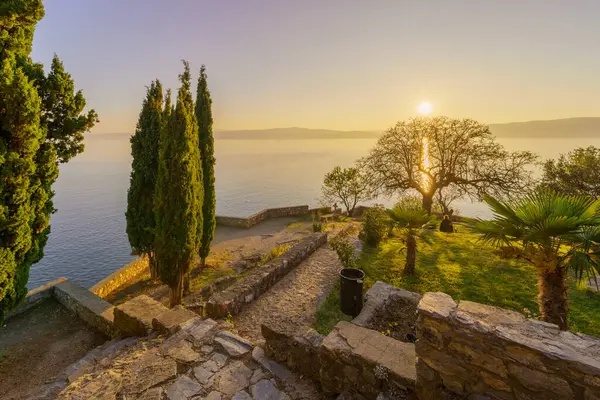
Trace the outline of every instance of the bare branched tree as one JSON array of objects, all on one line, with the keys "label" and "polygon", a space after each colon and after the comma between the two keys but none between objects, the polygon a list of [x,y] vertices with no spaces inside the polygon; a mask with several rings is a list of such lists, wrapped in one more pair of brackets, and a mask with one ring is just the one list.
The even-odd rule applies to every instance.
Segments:
[{"label": "bare branched tree", "polygon": [[439,191],[452,186],[472,199],[480,199],[486,194],[503,197],[528,190],[534,186],[530,167],[537,162],[537,156],[527,151],[510,152],[497,142],[487,126],[470,119],[457,120],[444,117],[422,117],[400,122],[383,134],[368,156],[360,160],[360,165],[368,175],[368,180],[375,190],[382,194],[392,195],[413,189],[418,192],[422,198],[422,207],[430,213],[434,201],[434,197]]}]

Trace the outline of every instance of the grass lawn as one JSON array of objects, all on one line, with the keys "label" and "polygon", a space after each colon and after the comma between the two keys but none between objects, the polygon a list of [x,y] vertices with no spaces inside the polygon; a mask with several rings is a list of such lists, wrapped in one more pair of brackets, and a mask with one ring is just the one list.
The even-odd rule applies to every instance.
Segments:
[{"label": "grass lawn", "polygon": [[[416,277],[403,278],[401,274],[405,263],[404,245],[401,238],[392,238],[381,244],[378,249],[367,249],[362,252],[359,261],[360,268],[366,272],[365,291],[376,281],[381,281],[418,293],[441,291],[450,295],[456,300],[467,300],[501,307],[521,312],[527,309],[534,318],[538,316],[536,277],[535,269],[530,265],[521,261],[500,259],[495,248],[478,241],[478,235],[473,233],[465,226],[458,226],[459,233],[445,234],[435,231],[427,242],[418,239]],[[583,288],[578,288],[575,281],[571,279],[569,294],[570,307],[569,320],[570,330],[600,337],[600,294]],[[351,320],[339,311],[339,286],[323,302],[317,312],[315,328],[321,333],[328,333],[339,320]]]}]

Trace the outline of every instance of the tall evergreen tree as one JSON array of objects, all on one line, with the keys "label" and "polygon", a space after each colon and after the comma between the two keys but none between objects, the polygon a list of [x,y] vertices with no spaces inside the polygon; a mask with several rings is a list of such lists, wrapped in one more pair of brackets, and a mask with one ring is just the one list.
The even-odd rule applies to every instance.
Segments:
[{"label": "tall evergreen tree", "polygon": [[183,281],[195,262],[202,226],[201,210],[203,197],[202,184],[202,172],[200,162],[198,142],[198,130],[191,90],[191,77],[188,63],[184,62],[184,72],[180,77],[181,84],[174,113],[170,118],[160,141],[158,177],[156,187],[155,205],[156,223],[156,238],[155,249],[160,279],[170,287],[170,306],[181,304],[183,292]]},{"label": "tall evergreen tree", "polygon": [[154,199],[156,180],[158,169],[158,147],[161,130],[163,126],[163,95],[162,86],[158,80],[149,86],[139,117],[135,133],[131,138],[132,167],[126,214],[127,225],[126,229],[131,247],[133,251],[148,258],[152,279],[158,279],[158,272],[154,254],[155,230]]},{"label": "tall evergreen tree", "polygon": [[73,81],[58,58],[54,57],[50,72],[47,77],[41,64],[32,62],[29,56],[36,23],[45,15],[41,0],[11,0],[0,5],[0,177],[0,283],[0,321],[5,312],[15,307],[26,294],[30,266],[41,259],[50,230],[50,215],[54,211],[52,186],[58,175],[58,162],[66,162],[83,150],[83,133],[93,127],[97,120],[97,114],[92,110],[84,114],[85,100],[81,92],[75,92]]},{"label": "tall evergreen tree", "polygon": [[214,143],[212,127],[213,122],[211,109],[212,103],[210,92],[207,85],[207,76],[204,64],[201,68],[197,89],[197,95],[195,112],[198,123],[199,142],[202,165],[204,193],[204,199],[202,207],[203,223],[203,228],[199,251],[200,260],[203,267],[210,250],[210,246],[214,237],[214,233],[216,225],[216,201],[214,167],[215,163],[214,150]]}]

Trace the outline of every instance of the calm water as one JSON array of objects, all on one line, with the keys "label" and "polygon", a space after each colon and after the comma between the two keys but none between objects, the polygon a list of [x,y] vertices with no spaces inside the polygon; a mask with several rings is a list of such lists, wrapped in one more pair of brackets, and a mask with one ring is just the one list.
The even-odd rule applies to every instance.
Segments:
[{"label": "calm water", "polygon": [[[28,287],[33,288],[58,277],[65,276],[87,287],[92,285],[131,260],[130,250],[125,230],[126,195],[129,182],[130,163],[129,134],[89,134],[86,139],[86,151],[68,164],[61,167],[60,176],[55,185],[55,206],[58,210],[52,217],[52,229],[43,260],[32,267]],[[335,165],[349,165],[368,152],[377,139],[359,139],[337,140],[217,140],[215,144],[216,159],[217,211],[218,215],[247,216],[264,208],[302,204],[316,205],[323,176]],[[545,140],[525,138],[499,140],[510,150],[533,150],[545,158],[551,158],[579,146],[600,145],[600,139],[549,139]],[[490,213],[484,205],[462,202],[455,205],[462,215],[486,217]]]}]

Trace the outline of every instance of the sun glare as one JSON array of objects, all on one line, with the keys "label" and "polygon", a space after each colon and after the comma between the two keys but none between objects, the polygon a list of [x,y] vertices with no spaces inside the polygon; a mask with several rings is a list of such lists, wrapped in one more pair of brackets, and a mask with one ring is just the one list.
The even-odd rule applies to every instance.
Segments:
[{"label": "sun glare", "polygon": [[418,106],[418,112],[422,115],[427,115],[431,114],[432,110],[432,106],[431,103],[427,102],[421,102]]}]

